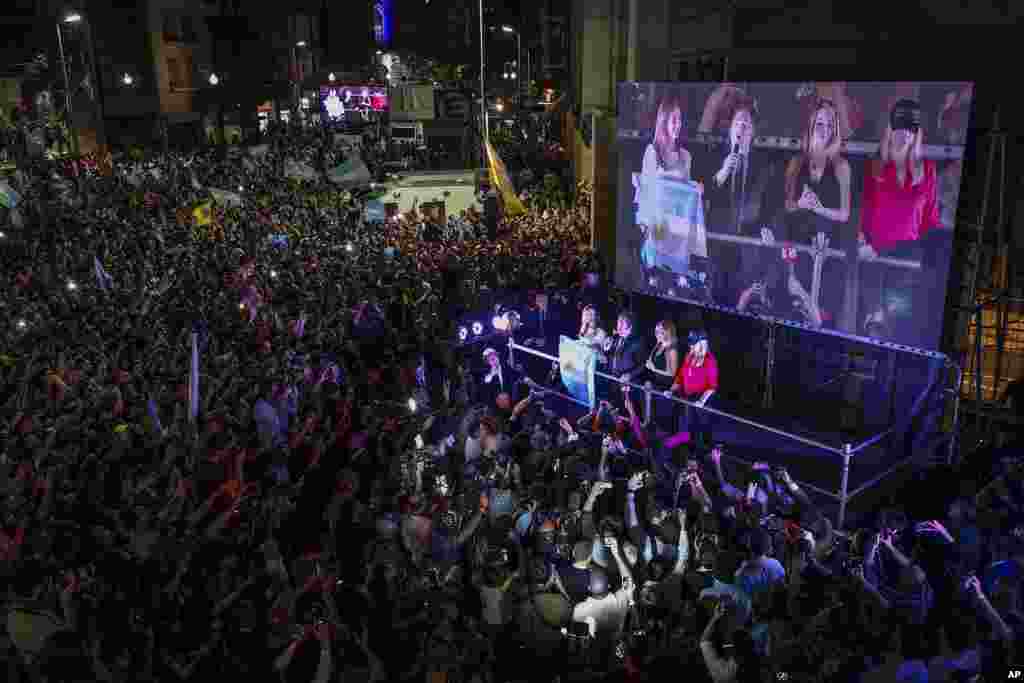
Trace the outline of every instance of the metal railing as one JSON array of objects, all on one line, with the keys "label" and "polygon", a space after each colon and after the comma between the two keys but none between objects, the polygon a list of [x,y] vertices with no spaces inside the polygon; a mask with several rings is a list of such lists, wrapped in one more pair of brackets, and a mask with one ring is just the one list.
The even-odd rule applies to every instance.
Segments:
[{"label": "metal railing", "polygon": [[[849,500],[853,496],[848,492],[850,463],[854,454],[854,445],[846,443],[839,447],[833,446],[723,411],[700,405],[675,396],[661,393],[660,397],[666,400],[755,428],[830,454],[842,458],[839,487],[838,491],[830,491],[802,481],[798,482],[801,486],[838,502],[839,506],[836,522],[836,528],[842,528],[845,521],[846,508]],[[652,399],[658,392],[645,385],[623,380],[619,377],[603,372],[595,372],[595,376],[641,391],[645,393],[646,410],[645,417],[649,416]],[[510,338],[509,343],[510,352],[521,352],[557,363],[558,358],[538,350],[517,344]],[[568,398],[577,404],[588,405],[578,399],[556,392],[549,392],[554,395]],[[741,459],[729,456],[733,461],[746,462]]]},{"label": "metal railing", "polygon": [[[821,452],[840,457],[839,483],[836,490],[829,490],[804,481],[796,482],[801,486],[837,503],[836,528],[841,530],[846,520],[847,507],[852,499],[870,489],[897,470],[916,460],[918,455],[912,454],[895,462],[879,474],[851,490],[849,481],[851,464],[855,455],[877,445],[897,433],[899,426],[893,425],[858,443],[845,443],[840,446],[835,446],[779,428],[721,410],[697,404],[666,392],[658,392],[648,385],[623,380],[618,376],[595,370],[596,377],[643,392],[645,397],[644,427],[650,422],[651,408],[654,399],[665,400],[750,427],[761,432],[768,433]],[[937,381],[924,392],[915,403],[915,413],[928,392],[937,390],[956,396],[962,374],[961,368],[943,355],[929,352],[930,357],[943,359],[945,371],[954,370],[952,385],[944,381]],[[558,358],[542,351],[521,345],[510,339],[508,343],[510,355],[519,352],[557,363]],[[559,392],[545,389],[546,393],[592,409],[596,407],[575,397]],[[949,440],[949,458],[952,462],[956,444],[956,436]],[[952,430],[955,435],[958,416],[958,404],[954,401],[953,416],[954,425]],[[726,455],[727,459],[748,465],[753,464],[738,457]]]}]

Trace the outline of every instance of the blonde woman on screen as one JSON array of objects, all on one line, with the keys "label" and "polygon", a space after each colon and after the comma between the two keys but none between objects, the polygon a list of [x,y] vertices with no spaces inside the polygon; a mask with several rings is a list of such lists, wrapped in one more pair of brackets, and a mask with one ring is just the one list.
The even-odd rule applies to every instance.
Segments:
[{"label": "blonde woman on screen", "polygon": [[[672,95],[662,100],[658,108],[653,139],[644,152],[640,174],[633,174],[633,183],[636,191],[634,200],[638,208],[636,221],[645,240],[642,262],[650,269],[656,261],[676,272],[685,272],[691,255],[706,257],[707,253],[702,224],[697,232],[688,224],[673,216],[661,215],[657,204],[655,182],[660,176],[682,181],[691,181],[692,156],[683,146],[686,124],[680,100]],[[655,243],[662,245],[655,251]],[[702,191],[702,186],[698,185],[698,191]]]}]

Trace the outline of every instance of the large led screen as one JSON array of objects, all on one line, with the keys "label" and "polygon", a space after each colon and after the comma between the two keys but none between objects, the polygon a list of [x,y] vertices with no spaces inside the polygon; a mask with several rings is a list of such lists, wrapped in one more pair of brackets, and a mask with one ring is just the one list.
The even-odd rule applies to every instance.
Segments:
[{"label": "large led screen", "polygon": [[961,82],[817,83],[621,83],[618,92],[619,202],[616,279],[621,288],[799,323],[805,326],[934,350],[940,337],[964,149],[973,99],[973,84]]},{"label": "large led screen", "polygon": [[360,84],[341,84],[320,87],[321,108],[328,120],[332,122],[352,121],[365,119],[372,112],[384,112],[388,110],[388,100],[386,87]]}]

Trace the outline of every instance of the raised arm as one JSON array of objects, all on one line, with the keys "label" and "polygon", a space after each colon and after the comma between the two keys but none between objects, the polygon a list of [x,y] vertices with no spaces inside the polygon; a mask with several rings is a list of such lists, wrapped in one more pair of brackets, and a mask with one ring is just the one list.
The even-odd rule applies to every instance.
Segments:
[{"label": "raised arm", "polygon": [[687,528],[687,516],[684,508],[677,510],[677,517],[680,527],[680,531],[677,548],[677,560],[672,572],[677,575],[681,575],[685,573],[690,557],[690,549]]},{"label": "raised arm", "polygon": [[976,606],[996,634],[1000,637],[1003,642],[1012,647],[1015,638],[1012,630],[999,613],[991,604],[981,587],[980,582],[976,576],[971,575],[964,581],[964,586],[968,593],[974,597]]},{"label": "raised arm", "polygon": [[581,523],[581,534],[585,537],[592,537],[596,532],[596,527],[593,516],[593,508],[597,498],[606,491],[612,489],[612,484],[609,482],[598,481],[593,483],[589,495],[582,508]]}]

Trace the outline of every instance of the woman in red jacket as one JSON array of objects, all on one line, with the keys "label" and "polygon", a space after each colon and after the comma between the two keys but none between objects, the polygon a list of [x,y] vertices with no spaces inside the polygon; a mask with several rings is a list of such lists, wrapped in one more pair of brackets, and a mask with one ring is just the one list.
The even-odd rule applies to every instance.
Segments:
[{"label": "woman in red jacket", "polygon": [[678,431],[690,431],[691,443],[701,450],[709,450],[711,443],[711,416],[702,409],[718,390],[718,372],[717,361],[709,349],[707,334],[702,330],[690,331],[688,338],[689,351],[676,373],[672,386],[666,394],[682,398],[695,404],[697,408],[688,406],[678,412]]},{"label": "woman in red jacket", "polygon": [[917,340],[905,336],[909,331],[893,329],[894,318],[901,318],[912,324],[922,322],[925,301],[913,301],[913,294],[926,295],[910,270],[869,263],[879,256],[917,261],[924,260],[924,237],[934,228],[939,226],[938,178],[935,161],[922,158],[923,136],[920,105],[914,100],[900,100],[894,106],[879,149],[881,158],[871,163],[865,176],[859,245],[860,258],[869,264],[862,271],[862,301],[866,309],[861,330],[865,335],[890,339],[913,345]]}]

